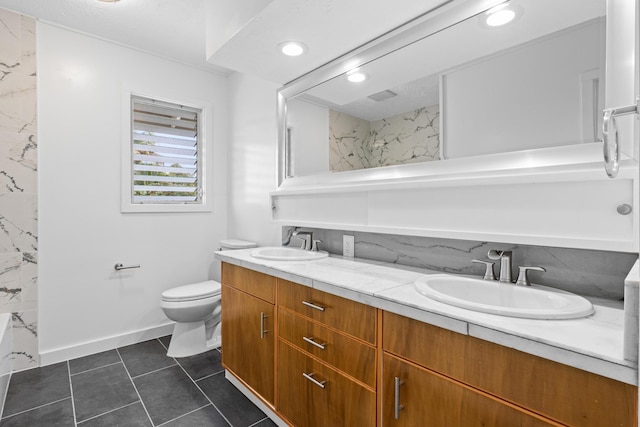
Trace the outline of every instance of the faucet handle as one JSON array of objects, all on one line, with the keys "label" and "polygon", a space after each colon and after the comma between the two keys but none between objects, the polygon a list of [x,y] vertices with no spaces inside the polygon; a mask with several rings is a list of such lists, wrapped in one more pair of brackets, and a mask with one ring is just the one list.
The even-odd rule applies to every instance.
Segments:
[{"label": "faucet handle", "polygon": [[311,251],[319,251],[318,243],[322,243],[322,240],[313,240],[312,247],[311,246]]},{"label": "faucet handle", "polygon": [[509,257],[512,255],[512,251],[493,250],[489,250],[487,254],[488,259],[496,260],[500,259],[503,257]]},{"label": "faucet handle", "polygon": [[475,259],[470,262],[485,264],[486,267],[485,272],[483,278],[485,280],[496,280],[493,269],[494,263]]},{"label": "faucet handle", "polygon": [[300,249],[306,249],[306,241],[303,237],[293,236],[295,237],[302,242],[301,243]]},{"label": "faucet handle", "polygon": [[519,266],[519,274],[517,280],[515,284],[517,286],[531,286],[528,277],[527,272],[531,270],[536,271],[546,272],[546,269],[542,267],[532,266]]}]

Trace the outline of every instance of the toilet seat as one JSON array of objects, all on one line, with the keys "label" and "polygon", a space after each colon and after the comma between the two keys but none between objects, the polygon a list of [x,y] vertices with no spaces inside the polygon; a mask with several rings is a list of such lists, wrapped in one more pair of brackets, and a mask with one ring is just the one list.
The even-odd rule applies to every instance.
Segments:
[{"label": "toilet seat", "polygon": [[202,282],[181,286],[166,290],[162,294],[162,301],[169,302],[182,302],[198,300],[218,296],[221,292],[221,286],[218,282],[211,280]]}]

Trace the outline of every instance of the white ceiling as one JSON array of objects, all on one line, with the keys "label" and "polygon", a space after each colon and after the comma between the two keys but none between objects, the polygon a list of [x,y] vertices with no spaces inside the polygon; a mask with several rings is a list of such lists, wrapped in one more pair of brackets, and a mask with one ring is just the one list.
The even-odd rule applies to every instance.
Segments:
[{"label": "white ceiling", "polygon": [[[207,13],[218,14],[216,22],[234,21],[244,0],[122,0],[117,3],[107,3],[95,0],[0,0],[0,7],[38,18],[44,22],[54,24],[219,73],[228,74],[233,70],[257,76],[278,83],[283,84],[341,55],[421,14],[447,1],[443,0],[271,0],[251,19],[227,36],[220,47],[220,40],[211,40],[209,45],[218,48],[207,62]],[[276,49],[277,44],[287,40],[298,40],[308,44],[309,50],[304,56],[296,58],[283,57]]]}]

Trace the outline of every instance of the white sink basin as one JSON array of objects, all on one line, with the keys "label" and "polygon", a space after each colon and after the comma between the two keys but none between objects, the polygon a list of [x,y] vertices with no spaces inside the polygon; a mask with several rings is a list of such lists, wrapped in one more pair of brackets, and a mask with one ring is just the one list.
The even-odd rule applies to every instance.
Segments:
[{"label": "white sink basin", "polygon": [[328,252],[322,251],[311,251],[288,247],[262,247],[256,249],[251,252],[251,256],[256,258],[268,260],[291,261],[303,261],[316,260],[328,257]]},{"label": "white sink basin", "polygon": [[450,305],[481,312],[513,317],[536,319],[568,319],[584,317],[588,316],[594,312],[591,302],[580,296],[567,292],[539,285],[533,285],[529,287],[518,286],[499,282],[445,274],[424,275],[415,281],[414,286],[418,292],[430,298]]}]

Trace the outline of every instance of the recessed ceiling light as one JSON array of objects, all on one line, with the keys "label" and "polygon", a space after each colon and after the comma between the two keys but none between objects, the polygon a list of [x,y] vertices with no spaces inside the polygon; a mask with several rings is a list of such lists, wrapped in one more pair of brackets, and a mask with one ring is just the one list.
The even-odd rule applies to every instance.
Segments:
[{"label": "recessed ceiling light", "polygon": [[360,68],[357,68],[347,72],[347,80],[350,82],[355,83],[359,83],[364,81],[368,79],[368,74],[361,71],[360,72]]},{"label": "recessed ceiling light", "polygon": [[509,8],[509,2],[505,2],[487,11],[485,21],[487,25],[492,27],[501,26],[506,24],[510,22],[516,17],[516,13],[513,9]]},{"label": "recessed ceiling light", "polygon": [[307,51],[307,47],[304,43],[293,41],[289,41],[278,44],[278,47],[283,54],[289,56],[299,56],[303,54]]}]

